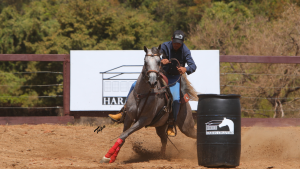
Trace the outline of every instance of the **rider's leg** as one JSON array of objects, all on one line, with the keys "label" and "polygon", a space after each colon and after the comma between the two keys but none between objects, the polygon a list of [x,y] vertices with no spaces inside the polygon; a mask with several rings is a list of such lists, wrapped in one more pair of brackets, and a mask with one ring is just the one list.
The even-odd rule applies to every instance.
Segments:
[{"label": "rider's leg", "polygon": [[126,103],[128,98],[130,94],[133,90],[136,84],[136,80],[132,85],[128,94],[126,98],[125,103]]},{"label": "rider's leg", "polygon": [[[173,98],[172,110],[174,121],[174,123],[177,119],[177,117],[180,107],[180,81],[179,79],[180,75],[168,75],[169,84],[171,84],[175,83],[174,85],[170,86],[170,90],[172,94]],[[167,132],[169,136],[175,136],[175,132],[173,130],[173,126],[172,124],[168,126],[168,130]],[[177,79],[179,81],[176,82]]]},{"label": "rider's leg", "polygon": [[108,116],[114,121],[119,122],[123,122],[121,121],[120,121],[123,115],[124,110],[125,112],[126,104],[127,100],[130,94],[133,90],[136,84],[136,80],[132,85],[126,99],[125,104],[120,111],[120,113],[116,114],[109,114]]}]

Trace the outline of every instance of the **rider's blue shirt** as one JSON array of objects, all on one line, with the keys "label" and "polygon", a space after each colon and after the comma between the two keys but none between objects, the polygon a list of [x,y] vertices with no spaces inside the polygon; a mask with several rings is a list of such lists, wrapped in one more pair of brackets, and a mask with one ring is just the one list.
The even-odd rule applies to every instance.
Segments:
[{"label": "rider's blue shirt", "polygon": [[[195,72],[196,68],[197,68],[195,63],[191,56],[191,52],[190,51],[184,43],[183,43],[181,47],[176,51],[173,48],[172,41],[168,41],[170,42],[164,42],[161,46],[161,53],[164,53],[167,58],[166,59],[176,58],[180,63],[180,64],[183,68],[187,62],[186,72],[188,75],[194,72]],[[164,65],[163,69],[169,74],[173,74],[174,75],[179,74],[179,73],[176,67],[176,62],[172,61],[173,64],[170,64]]]}]

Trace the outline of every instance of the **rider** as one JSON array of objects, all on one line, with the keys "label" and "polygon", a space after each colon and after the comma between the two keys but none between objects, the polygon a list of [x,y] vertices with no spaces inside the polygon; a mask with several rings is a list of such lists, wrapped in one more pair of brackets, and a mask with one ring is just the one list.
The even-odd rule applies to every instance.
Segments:
[{"label": "rider", "polygon": [[[173,84],[170,88],[173,97],[173,101],[172,110],[173,114],[174,122],[176,122],[180,106],[180,81],[181,80],[177,81],[179,78],[181,73],[182,74],[187,73],[188,75],[194,72],[195,72],[196,68],[197,68],[194,61],[193,61],[190,50],[187,47],[183,42],[185,37],[184,32],[180,30],[176,30],[173,34],[171,41],[167,42],[164,42],[161,47],[161,53],[163,54],[162,59],[161,61],[164,66],[163,69],[165,70],[167,78],[168,78],[169,84]],[[175,136],[175,134],[173,130],[173,126],[172,124],[168,126],[168,128],[167,132],[169,136]],[[173,58],[174,58],[178,60],[180,64],[180,67],[178,67],[178,62],[173,60],[171,63],[169,60]],[[187,63],[187,67],[185,67],[186,62]],[[177,82],[174,84],[172,83]]]},{"label": "rider", "polygon": [[[161,62],[166,73],[169,82],[167,83],[172,84],[170,88],[173,98],[173,103],[172,108],[174,121],[176,121],[180,106],[180,81],[179,79],[181,74],[187,73],[188,75],[194,72],[197,68],[192,58],[190,50],[187,47],[183,42],[185,37],[184,32],[180,30],[176,30],[173,34],[171,41],[165,42],[161,45],[161,49],[160,53],[162,53],[162,58]],[[123,112],[124,108],[122,108],[120,113],[114,115],[109,113],[109,117],[115,121],[119,121],[122,117]],[[169,136],[175,136],[172,123],[168,128],[167,132]],[[174,61],[170,62],[170,58],[174,58],[178,60],[180,64],[180,67],[178,67],[178,62],[173,60]],[[135,85],[135,82],[131,88],[128,95],[129,96]],[[185,67],[186,62],[188,66]]]}]

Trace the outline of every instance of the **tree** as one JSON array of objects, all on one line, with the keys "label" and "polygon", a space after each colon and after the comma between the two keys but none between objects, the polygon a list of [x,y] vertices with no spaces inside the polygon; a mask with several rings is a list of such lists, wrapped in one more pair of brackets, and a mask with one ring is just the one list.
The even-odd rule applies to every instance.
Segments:
[{"label": "tree", "polygon": [[[292,5],[281,15],[279,20],[275,21],[269,22],[267,18],[252,18],[220,19],[220,17],[236,17],[233,15],[224,15],[218,12],[209,20],[206,15],[197,27],[197,31],[192,32],[191,41],[195,48],[208,49],[219,49],[221,54],[234,55],[256,55],[279,56],[299,56],[300,42],[299,29],[300,31],[300,9]],[[260,64],[222,63],[221,68],[221,72],[230,72],[235,74],[225,76],[221,76],[221,82],[224,86],[221,89],[222,93],[236,93],[240,94],[245,98],[241,100],[244,115],[254,117],[286,117],[284,116],[294,117],[296,114],[290,110],[300,108],[296,103],[300,94],[299,91],[300,82],[297,76],[299,76],[299,65],[273,64]],[[274,112],[270,111],[257,111],[257,109],[263,109],[274,110]]]}]

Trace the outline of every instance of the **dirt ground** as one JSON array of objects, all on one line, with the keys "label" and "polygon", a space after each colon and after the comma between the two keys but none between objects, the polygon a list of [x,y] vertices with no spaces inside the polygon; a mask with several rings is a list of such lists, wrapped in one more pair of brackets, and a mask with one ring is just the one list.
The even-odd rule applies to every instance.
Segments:
[{"label": "dirt ground", "polygon": [[[128,137],[124,145],[121,149],[116,161],[112,164],[100,164],[99,162],[113,144],[115,143],[116,139],[122,131],[122,125],[107,125],[102,131],[97,134],[94,130],[97,126],[78,125],[57,125],[44,124],[40,125],[0,125],[0,168],[36,168],[40,169],[65,168],[69,169],[82,168],[151,168],[170,169],[187,168],[203,169],[207,167],[198,166],[196,147],[196,140],[187,137],[179,132],[178,136],[171,139],[181,152],[179,154],[169,141],[167,148],[167,154],[165,158],[160,158],[159,153],[161,144],[158,136],[156,135],[155,128],[144,128]],[[265,169],[269,168],[280,169],[293,169],[300,168],[300,127],[284,127],[278,128],[256,127],[247,128],[242,127],[242,148],[240,164],[236,169]]]}]

